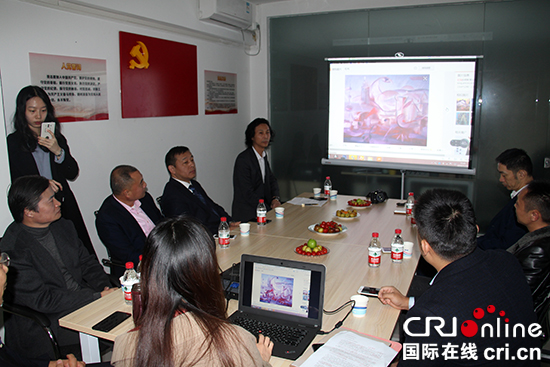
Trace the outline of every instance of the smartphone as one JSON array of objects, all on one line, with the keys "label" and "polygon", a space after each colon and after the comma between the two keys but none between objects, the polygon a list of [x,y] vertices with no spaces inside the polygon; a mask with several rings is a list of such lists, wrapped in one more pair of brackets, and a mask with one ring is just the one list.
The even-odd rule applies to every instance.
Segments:
[{"label": "smartphone", "polygon": [[112,314],[98,323],[91,327],[94,330],[105,332],[109,332],[124,321],[132,315],[124,312],[117,311]]},{"label": "smartphone", "polygon": [[41,137],[49,139],[54,137],[52,135],[47,131],[50,130],[55,134],[55,122],[43,122],[41,125]]},{"label": "smartphone", "polygon": [[391,247],[387,246],[389,247],[382,247],[382,253],[386,254],[391,253]]},{"label": "smartphone", "polygon": [[362,286],[358,289],[357,293],[364,295],[373,297],[377,297],[380,290],[380,288],[370,287],[366,286]]}]

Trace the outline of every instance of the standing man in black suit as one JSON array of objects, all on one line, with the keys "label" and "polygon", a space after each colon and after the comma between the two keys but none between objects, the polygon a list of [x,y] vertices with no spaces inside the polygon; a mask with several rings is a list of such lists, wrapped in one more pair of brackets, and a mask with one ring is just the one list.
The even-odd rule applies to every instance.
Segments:
[{"label": "standing man in black suit", "polygon": [[[97,214],[96,221],[96,229],[101,240],[108,250],[112,261],[124,264],[130,261],[137,265],[145,243],[146,237],[158,222],[162,219],[162,215],[156,205],[153,198],[147,192],[147,185],[138,169],[128,165],[120,165],[113,169],[110,176],[111,195],[105,199]],[[123,267],[113,267],[110,272],[118,278],[123,275],[124,271]]]},{"label": "standing man in black suit", "polygon": [[212,234],[217,233],[221,217],[226,217],[230,225],[230,229],[238,228],[240,222],[233,222],[231,216],[219,205],[214,202],[206,193],[200,184],[194,179],[196,176],[196,167],[193,156],[188,148],[183,146],[175,146],[166,154],[165,161],[166,166],[171,178],[165,186],[161,201],[161,207],[164,215],[168,217],[173,217],[184,214],[189,215],[197,219],[207,227]]},{"label": "standing man in black suit", "polygon": [[[536,361],[536,353],[540,359],[540,329],[535,316],[530,290],[518,262],[513,255],[504,251],[484,251],[476,247],[477,226],[472,204],[461,192],[436,188],[421,195],[415,208],[415,217],[417,224],[420,251],[425,260],[438,271],[429,288],[418,298],[406,297],[393,286],[382,287],[378,296],[382,303],[407,312],[407,318],[403,325],[405,334],[404,353],[398,366],[440,366],[444,365],[463,366],[495,365],[502,366],[540,366],[540,361]],[[518,332],[522,324],[526,334]],[[508,351],[501,354],[503,347]]]},{"label": "standing man in black suit", "polygon": [[233,217],[237,220],[244,221],[253,221],[256,217],[256,209],[260,199],[264,199],[267,210],[281,205],[279,194],[279,188],[277,180],[271,170],[267,159],[266,150],[269,146],[274,135],[269,123],[266,119],[261,118],[257,118],[249,124],[245,132],[245,143],[248,148],[239,154],[235,161],[233,179],[234,194],[232,208]]}]

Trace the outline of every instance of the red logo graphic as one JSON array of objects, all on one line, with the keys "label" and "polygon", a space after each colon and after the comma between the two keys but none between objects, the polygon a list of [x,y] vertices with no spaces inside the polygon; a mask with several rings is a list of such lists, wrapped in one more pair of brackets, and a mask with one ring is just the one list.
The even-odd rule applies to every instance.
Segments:
[{"label": "red logo graphic", "polygon": [[[465,320],[461,325],[461,331],[464,336],[470,338],[476,335],[479,330],[479,328],[476,322],[472,320]],[[473,312],[473,317],[478,320],[481,320],[485,315],[485,311],[481,308],[476,308]],[[496,309],[494,305],[489,305],[486,310],[490,314],[495,313]],[[503,317],[507,314],[502,309],[499,313],[499,317]],[[507,317],[503,320],[507,323],[510,321]]]}]

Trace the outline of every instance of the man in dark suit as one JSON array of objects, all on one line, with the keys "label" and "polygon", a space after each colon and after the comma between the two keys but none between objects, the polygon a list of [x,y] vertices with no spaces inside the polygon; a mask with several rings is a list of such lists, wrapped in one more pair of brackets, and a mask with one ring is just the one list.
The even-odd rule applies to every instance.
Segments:
[{"label": "man in dark suit", "polygon": [[[113,169],[110,176],[111,195],[105,199],[97,214],[96,221],[96,229],[101,240],[108,250],[112,261],[124,264],[130,261],[137,265],[145,243],[146,237],[158,222],[162,219],[162,215],[156,205],[153,198],[147,192],[147,185],[143,178],[143,176],[137,168],[127,165],[120,165]],[[124,272],[123,267],[113,267],[110,272],[119,278]]]},{"label": "man in dark suit", "polygon": [[[7,229],[2,239],[2,249],[11,256],[11,275],[5,295],[6,301],[25,306],[45,314],[51,322],[51,329],[57,337],[62,352],[73,346],[70,350],[79,353],[79,338],[76,332],[60,327],[58,323],[59,318],[115,290],[110,287],[109,279],[95,257],[89,253],[80,240],[72,222],[61,217],[61,203],[54,198],[57,187],[41,176],[24,176],[15,180],[8,193],[8,202],[14,221]],[[53,353],[49,339],[41,328],[32,320],[10,314],[5,323],[6,339],[13,350],[29,358],[34,358],[48,354],[53,359]]]},{"label": "man in dark suit", "polygon": [[[461,192],[449,190],[435,189],[422,194],[414,208],[420,242],[419,248],[423,257],[438,271],[429,288],[418,298],[406,297],[393,286],[382,287],[378,295],[382,303],[401,310],[408,310],[403,327],[406,336],[400,366],[440,366],[446,364],[456,366],[475,366],[491,364],[501,366],[540,366],[540,361],[531,359],[529,353],[540,353],[540,328],[537,324],[530,291],[520,266],[514,256],[504,251],[484,251],[476,247],[477,228],[472,204]],[[517,324],[524,325],[525,335],[518,331]],[[509,357],[498,351],[505,347]],[[522,360],[525,351],[528,359]],[[510,329],[507,333],[504,325]]]},{"label": "man in dark suit", "polygon": [[165,163],[168,171],[171,177],[165,186],[161,201],[161,207],[164,215],[168,217],[172,217],[184,214],[189,215],[197,219],[207,227],[212,234],[217,233],[221,217],[226,217],[231,229],[237,228],[240,222],[233,222],[231,216],[219,205],[214,202],[206,193],[200,184],[194,179],[196,176],[196,167],[193,156],[187,147],[178,146],[173,148],[166,154]]},{"label": "man in dark suit", "polygon": [[280,200],[278,182],[271,170],[267,159],[266,150],[269,146],[274,134],[267,120],[262,118],[257,118],[249,124],[245,132],[245,143],[248,148],[239,154],[235,161],[233,177],[233,182],[234,194],[232,206],[232,213],[235,220],[246,221],[256,221],[256,209],[260,199],[263,199],[268,211],[273,208],[281,205]]},{"label": "man in dark suit", "polygon": [[514,206],[517,200],[517,196],[533,179],[533,166],[530,158],[524,150],[515,148],[504,151],[496,159],[498,172],[500,176],[499,181],[506,189],[511,190],[511,199],[492,220],[484,235],[477,238],[478,246],[483,249],[507,249],[515,243],[524,235],[527,233],[527,228],[516,220],[516,216]]}]

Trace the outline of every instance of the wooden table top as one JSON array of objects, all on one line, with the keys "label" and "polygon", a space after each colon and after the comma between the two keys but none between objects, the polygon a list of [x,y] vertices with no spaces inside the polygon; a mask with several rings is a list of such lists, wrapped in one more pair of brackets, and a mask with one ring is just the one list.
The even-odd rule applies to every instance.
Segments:
[{"label": "wooden table top", "polygon": [[[373,231],[379,232],[382,246],[389,246],[395,228],[401,228],[404,240],[416,243],[416,230],[410,226],[404,215],[394,214],[397,200],[391,199],[385,203],[376,205],[369,209],[357,210],[362,216],[352,220],[335,220],[333,216],[337,209],[345,209],[351,196],[338,195],[338,201],[329,201],[321,207],[303,207],[285,203],[285,216],[281,219],[275,219],[275,214],[271,210],[266,217],[273,222],[259,228],[255,223],[251,223],[251,235],[242,237],[237,230],[233,231],[237,236],[226,249],[217,248],[218,263],[223,270],[238,262],[242,253],[302,261],[322,263],[327,267],[324,310],[333,310],[347,301],[363,285],[378,287],[385,285],[395,285],[401,292],[407,293],[419,259],[419,250],[415,244],[412,259],[406,259],[401,263],[392,263],[390,254],[383,254],[380,268],[370,268],[367,263],[368,255],[368,246]],[[115,311],[131,312],[131,307],[124,304],[122,292],[118,290],[60,319],[61,326],[113,341],[119,335],[134,327],[131,317],[109,333],[95,331],[90,327]],[[344,326],[366,333],[389,339],[397,322],[399,311],[383,305],[375,298],[370,298],[366,316],[358,319],[351,314],[345,322]],[[328,221],[333,220],[348,226],[347,232],[336,235],[326,235],[310,232],[306,227],[323,220]],[[331,251],[327,255],[315,257],[299,255],[293,250],[298,246],[303,244],[310,238],[315,238],[319,244],[327,247]],[[347,309],[335,315],[324,315],[322,329],[329,330],[346,315]],[[289,366],[292,361],[274,357],[270,360],[273,366]],[[233,300],[229,303],[228,316],[238,308],[238,302]],[[311,353],[310,347],[306,353]]]}]

